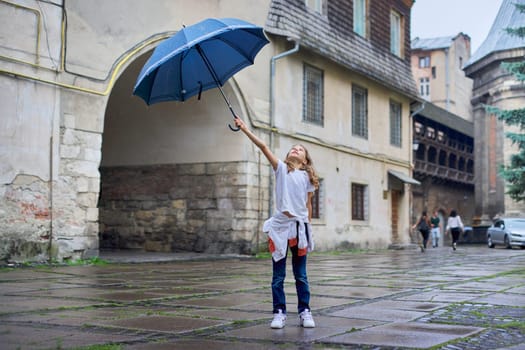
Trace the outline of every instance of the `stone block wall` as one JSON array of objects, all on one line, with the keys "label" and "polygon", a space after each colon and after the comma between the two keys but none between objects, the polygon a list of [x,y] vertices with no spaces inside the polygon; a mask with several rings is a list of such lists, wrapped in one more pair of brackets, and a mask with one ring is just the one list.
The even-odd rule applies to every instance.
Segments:
[{"label": "stone block wall", "polygon": [[50,245],[51,218],[49,182],[34,176],[26,175],[17,175],[13,182],[0,187],[0,261],[13,262],[34,261],[39,262],[48,260]]},{"label": "stone block wall", "polygon": [[261,242],[263,236],[258,233],[268,210],[268,172],[265,166],[261,172],[257,163],[239,162],[209,163],[105,167],[101,169],[101,190],[99,203],[100,217],[100,249],[132,249],[161,252],[189,251],[196,252],[252,254]]}]

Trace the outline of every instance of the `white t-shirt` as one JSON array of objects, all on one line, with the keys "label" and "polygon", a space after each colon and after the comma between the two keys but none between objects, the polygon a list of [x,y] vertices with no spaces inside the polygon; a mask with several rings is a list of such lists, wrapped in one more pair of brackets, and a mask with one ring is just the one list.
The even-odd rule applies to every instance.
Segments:
[{"label": "white t-shirt", "polygon": [[306,222],[308,221],[308,210],[306,204],[308,196],[308,192],[314,192],[315,188],[311,183],[307,172],[303,170],[296,170],[288,172],[287,165],[279,159],[277,169],[275,170],[276,182],[276,212],[281,213],[287,211],[292,215],[301,219]]},{"label": "white t-shirt", "polygon": [[450,217],[448,218],[447,227],[446,229],[448,230],[450,229],[459,227],[460,228],[463,230],[463,224],[459,215],[456,215],[456,217]]}]

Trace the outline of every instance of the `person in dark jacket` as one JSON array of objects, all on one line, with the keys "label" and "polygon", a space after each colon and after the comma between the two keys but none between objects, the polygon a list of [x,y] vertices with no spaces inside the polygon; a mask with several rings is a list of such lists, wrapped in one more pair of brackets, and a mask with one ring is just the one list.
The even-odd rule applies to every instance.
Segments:
[{"label": "person in dark jacket", "polygon": [[413,225],[412,229],[417,229],[420,233],[422,237],[423,241],[421,245],[420,246],[421,252],[425,252],[426,246],[428,241],[430,230],[430,221],[429,219],[426,211],[423,211],[418,221],[415,225]]}]

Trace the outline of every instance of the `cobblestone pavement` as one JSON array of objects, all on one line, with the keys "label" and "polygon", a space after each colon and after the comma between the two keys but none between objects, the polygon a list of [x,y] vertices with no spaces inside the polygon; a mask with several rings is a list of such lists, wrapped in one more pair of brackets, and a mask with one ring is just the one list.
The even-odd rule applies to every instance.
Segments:
[{"label": "cobblestone pavement", "polygon": [[329,253],[314,253],[309,256],[308,272],[312,295],[311,304],[317,328],[304,330],[299,325],[295,308],[297,302],[290,265],[286,282],[288,317],[286,327],[281,330],[270,330],[271,308],[271,263],[269,258],[183,254],[104,253],[101,258],[111,262],[107,265],[18,267],[0,269],[0,339],[1,349],[222,349],[429,349],[525,349],[525,250],[496,248],[489,249],[481,245],[462,245],[455,252],[448,248],[431,248],[422,254],[416,247],[400,250],[364,251]]}]

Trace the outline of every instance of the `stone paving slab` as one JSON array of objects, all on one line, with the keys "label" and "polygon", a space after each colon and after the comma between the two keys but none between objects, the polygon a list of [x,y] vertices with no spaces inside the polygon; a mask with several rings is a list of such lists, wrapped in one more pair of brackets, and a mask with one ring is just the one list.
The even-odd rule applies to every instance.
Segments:
[{"label": "stone paving slab", "polygon": [[384,305],[375,305],[375,303],[370,303],[363,306],[353,306],[331,313],[332,316],[352,318],[371,320],[388,321],[394,322],[414,320],[425,315],[427,313],[420,311],[398,309],[389,309],[384,307]]},{"label": "stone paving slab", "polygon": [[493,294],[473,300],[476,302],[481,303],[486,303],[494,305],[522,306],[525,306],[525,293],[524,295],[505,293],[500,293],[496,294]]},{"label": "stone paving slab", "polygon": [[303,328],[299,326],[299,320],[297,314],[290,314],[287,319],[286,326],[282,329],[272,329],[268,327],[268,323],[271,319],[266,323],[225,332],[224,336],[228,337],[250,339],[270,340],[276,342],[308,343],[314,341],[338,334],[341,334],[352,330],[359,329],[382,324],[382,322],[370,320],[363,320],[327,317],[319,316],[315,318],[316,324],[316,328]]},{"label": "stone paving slab", "polygon": [[456,284],[444,287],[445,290],[451,289],[458,290],[462,289],[466,290],[481,291],[503,291],[509,288],[509,285],[504,284],[500,283],[494,283],[494,281],[490,281],[488,284],[487,281],[474,281],[472,282],[464,283],[460,284]]},{"label": "stone paving slab", "polygon": [[482,297],[488,294],[486,293],[471,292],[459,291],[455,291],[435,289],[435,290],[428,291],[397,298],[400,300],[424,301],[435,302],[463,302],[468,301]]},{"label": "stone paving slab", "polygon": [[141,341],[142,337],[138,335],[128,334],[119,334],[93,331],[93,330],[66,329],[50,328],[31,325],[29,326],[14,324],[12,325],[1,325],[0,330],[0,341],[2,350],[36,350],[67,349],[82,346],[86,344],[100,344]]},{"label": "stone paving slab", "polygon": [[237,293],[234,295],[230,294],[220,295],[221,296],[201,297],[192,299],[180,300],[175,301],[176,304],[180,304],[192,306],[196,306],[216,308],[228,308],[232,307],[241,308],[251,305],[260,303],[261,299],[261,295],[256,294],[252,293]]},{"label": "stone paving slab", "polygon": [[179,314],[188,316],[189,317],[195,317],[212,319],[219,320],[225,320],[233,322],[242,322],[258,320],[267,320],[271,319],[272,315],[271,311],[260,312],[233,310],[203,309],[200,308],[196,309],[187,309],[172,311]]},{"label": "stone paving slab", "polygon": [[105,304],[101,302],[99,302],[65,299],[40,297],[20,296],[1,296],[0,301],[0,314],[18,312],[36,312],[41,310],[74,307],[82,307],[91,306],[95,304]]},{"label": "stone paving slab", "polygon": [[434,311],[447,306],[447,303],[427,302],[416,302],[396,300],[381,300],[370,304],[374,306],[373,307],[387,310],[405,310],[425,312]]},{"label": "stone paving slab", "polygon": [[353,286],[380,287],[397,288],[401,287],[406,288],[415,288],[427,286],[430,284],[426,281],[417,281],[417,280],[399,277],[393,277],[389,276],[376,277],[372,278],[353,278],[341,279],[325,281],[321,282],[320,285],[328,285],[326,286],[335,285],[340,287]]},{"label": "stone paving slab", "polygon": [[525,282],[523,286],[513,287],[508,289],[507,291],[508,293],[525,294]]},{"label": "stone paving slab", "polygon": [[343,288],[340,286],[327,286],[321,285],[312,290],[312,294],[317,295],[323,295],[344,297],[348,298],[365,299],[372,299],[386,296],[398,293],[409,289],[393,288],[370,287],[366,286],[347,286]]},{"label": "stone paving slab", "polygon": [[129,318],[112,321],[100,321],[95,323],[99,325],[106,325],[114,327],[119,327],[129,329],[145,331],[167,332],[174,333],[180,333],[204,329],[210,327],[224,324],[224,321],[204,319],[184,317],[156,316],[140,316],[142,317]]},{"label": "stone paving slab", "polygon": [[456,338],[470,336],[483,330],[483,328],[431,324],[413,323],[392,323],[371,328],[356,332],[348,333],[323,340],[327,342],[347,344],[365,344],[383,346],[397,346],[407,348],[427,348],[441,344]]},{"label": "stone paving slab", "polygon": [[127,350],[185,350],[192,349],[199,350],[203,349],[224,350],[283,350],[282,344],[274,344],[270,342],[258,343],[252,343],[245,341],[217,340],[202,339],[196,340],[190,340],[182,339],[168,342],[153,343],[145,344],[138,344],[124,347]]}]

